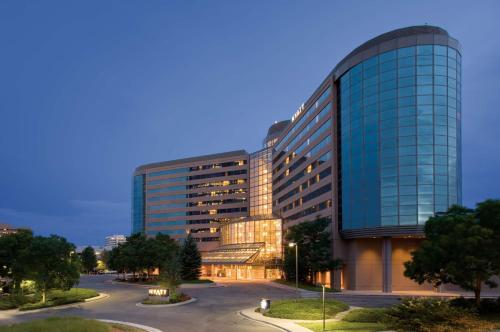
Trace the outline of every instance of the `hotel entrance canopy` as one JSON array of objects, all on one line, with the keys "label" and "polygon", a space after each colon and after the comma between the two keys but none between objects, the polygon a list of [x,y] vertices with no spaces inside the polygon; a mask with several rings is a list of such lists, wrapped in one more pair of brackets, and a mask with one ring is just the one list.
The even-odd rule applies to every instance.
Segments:
[{"label": "hotel entrance canopy", "polygon": [[254,263],[259,254],[261,250],[265,245],[265,243],[247,243],[243,244],[235,244],[225,245],[215,250],[205,253],[202,258],[202,264],[250,264]]}]

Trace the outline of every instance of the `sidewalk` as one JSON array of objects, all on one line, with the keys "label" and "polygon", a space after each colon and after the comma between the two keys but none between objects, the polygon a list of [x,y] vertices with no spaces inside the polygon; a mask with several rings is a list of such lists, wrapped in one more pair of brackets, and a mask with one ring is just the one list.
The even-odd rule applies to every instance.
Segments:
[{"label": "sidewalk", "polygon": [[[355,296],[368,296],[391,297],[441,297],[474,297],[473,292],[446,292],[424,291],[394,291],[390,293],[385,293],[381,291],[365,291],[343,290],[340,292],[327,292],[324,294],[328,297]],[[321,296],[321,292],[310,291],[299,288],[299,293],[302,298],[315,298]],[[284,289],[292,291],[296,291],[297,288],[290,286],[270,281],[266,284],[273,287]],[[484,292],[481,297],[492,297],[497,298],[498,294]]]}]

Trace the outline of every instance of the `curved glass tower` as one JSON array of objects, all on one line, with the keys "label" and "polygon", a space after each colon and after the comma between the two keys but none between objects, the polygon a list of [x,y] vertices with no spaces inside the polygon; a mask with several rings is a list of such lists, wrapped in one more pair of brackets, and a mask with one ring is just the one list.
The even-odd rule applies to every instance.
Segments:
[{"label": "curved glass tower", "polygon": [[383,235],[385,230],[398,228],[410,233],[419,229],[433,213],[446,211],[449,206],[461,202],[460,136],[461,112],[461,57],[459,45],[443,29],[428,27],[426,31],[406,29],[406,40],[399,36],[391,49],[383,51],[379,48],[388,38],[370,41],[372,47],[379,47],[376,53],[346,70],[339,78],[339,120],[340,144],[342,230],[372,229],[372,235]]}]

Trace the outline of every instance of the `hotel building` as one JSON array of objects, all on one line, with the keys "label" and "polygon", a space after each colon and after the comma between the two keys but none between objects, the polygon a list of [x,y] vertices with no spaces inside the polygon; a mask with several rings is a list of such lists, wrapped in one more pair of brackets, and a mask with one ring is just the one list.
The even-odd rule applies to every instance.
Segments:
[{"label": "hotel building", "polygon": [[[266,141],[264,150],[250,155],[243,152],[234,160],[247,161],[239,166],[248,172],[239,175],[245,182],[246,211],[238,210],[240,221],[231,217],[216,222],[212,233],[210,226],[195,226],[208,230],[216,239],[210,255],[223,257],[221,249],[228,245],[256,243],[254,230],[248,222],[253,219],[281,220],[279,232],[299,223],[310,221],[319,216],[331,219],[332,253],[334,258],[341,258],[345,264],[343,269],[319,276],[333,287],[357,290],[380,290],[387,291],[429,289],[426,285],[420,286],[403,276],[403,262],[410,258],[410,252],[419,246],[426,220],[437,212],[446,211],[449,206],[461,202],[461,46],[444,29],[431,26],[414,26],[385,33],[364,43],[340,61],[314,92],[295,113],[290,122],[281,122],[271,142]],[[142,204],[134,208],[134,230],[153,234],[160,230],[177,230],[172,236],[184,236],[191,228],[188,223],[168,227],[169,220],[187,221],[191,216],[170,216],[173,211],[187,211],[185,207],[161,211],[166,216],[151,216],[160,213],[150,207],[159,204],[174,204],[171,200],[158,203],[149,199],[168,194],[149,191],[171,185],[155,183],[161,176],[152,174],[179,167],[192,167],[192,163],[210,164],[211,155],[184,160],[141,166],[134,175],[134,201],[143,194]],[[268,184],[262,188],[251,181],[258,178],[259,185],[265,177]],[[281,253],[281,238],[273,245]],[[262,164],[268,172],[255,171]],[[200,201],[182,197],[182,202]],[[161,179],[179,176],[162,174]],[[220,227],[223,239],[219,241]]]},{"label": "hotel building", "polygon": [[208,251],[218,247],[220,238],[220,224],[235,218],[248,216],[248,164],[249,156],[247,152],[243,150],[143,165],[137,168],[133,177],[133,218],[132,233],[142,232],[149,236],[159,233],[167,234],[175,239],[184,239],[189,233],[198,243],[201,251]]}]

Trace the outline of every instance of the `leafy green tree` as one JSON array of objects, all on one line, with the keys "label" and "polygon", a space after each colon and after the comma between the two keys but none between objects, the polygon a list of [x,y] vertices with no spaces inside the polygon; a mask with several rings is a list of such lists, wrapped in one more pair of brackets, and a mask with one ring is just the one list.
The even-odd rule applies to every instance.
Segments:
[{"label": "leafy green tree", "polygon": [[101,254],[101,260],[104,265],[104,269],[109,269],[109,257],[110,251],[106,250],[103,250]]},{"label": "leafy green tree", "polygon": [[145,235],[140,233],[137,233],[127,238],[127,242],[123,244],[123,248],[122,254],[125,256],[123,257],[128,271],[133,273],[134,279],[137,272],[142,272],[147,266],[149,262],[146,261],[148,260],[146,251],[147,245],[147,239]]},{"label": "leafy green tree", "polygon": [[92,247],[88,246],[82,251],[81,256],[81,261],[83,269],[86,273],[89,273],[94,270],[97,266],[97,258],[94,250]]},{"label": "leafy green tree", "polygon": [[124,244],[119,244],[119,245],[111,250],[108,255],[108,259],[107,262],[108,266],[111,270],[115,270],[119,273],[123,273],[124,274],[126,273],[127,265],[126,258],[124,254]]},{"label": "leafy green tree", "polygon": [[181,249],[180,256],[181,266],[182,264],[181,273],[181,278],[184,280],[196,280],[200,278],[201,272],[201,263],[202,265],[201,255],[197,247],[195,240],[188,234]]},{"label": "leafy green tree", "polygon": [[177,288],[181,281],[181,273],[182,265],[179,253],[171,256],[168,260],[164,261],[160,267],[160,285],[164,287],[169,289],[169,293],[172,299],[176,297],[177,293]]},{"label": "leafy green tree", "polygon": [[174,259],[179,255],[180,249],[178,242],[173,239],[168,235],[159,233],[155,236],[156,250],[157,254],[155,255],[156,261],[155,266],[160,268],[160,272],[161,274],[161,269],[165,267],[165,263],[170,261]]},{"label": "leafy green tree", "polygon": [[[477,204],[476,211],[476,216],[478,220],[480,225],[487,228],[492,230],[494,239],[493,243],[494,249],[497,253],[500,253],[500,200],[489,199]],[[500,254],[497,255],[496,264],[500,264]]]},{"label": "leafy green tree", "polygon": [[[331,240],[329,228],[330,226],[330,220],[326,218],[318,218],[313,221],[304,222],[289,228],[286,234],[285,238],[288,243],[292,242],[298,244],[298,274],[300,282],[315,282],[316,273],[330,270],[340,268],[342,264],[341,260],[332,258],[331,251]],[[295,280],[295,273],[296,269],[295,262],[295,253],[296,247],[287,247],[285,249],[284,269],[287,280]]]},{"label": "leafy green tree", "polygon": [[38,236],[34,237],[28,249],[28,254],[30,263],[28,277],[35,281],[37,290],[42,294],[42,302],[45,303],[47,290],[53,288],[59,288],[67,291],[79,281],[79,264],[78,257],[75,253],[75,246],[62,237],[54,235],[48,237]]},{"label": "leafy green tree", "polygon": [[[483,226],[478,218],[476,212],[460,206],[453,206],[445,214],[432,217],[427,221],[424,228],[425,238],[420,247],[412,253],[412,260],[405,263],[405,276],[421,284],[428,282],[437,287],[442,284],[451,283],[474,292],[477,306],[480,304],[481,289],[483,283],[493,287],[497,286],[492,277],[500,273],[500,268],[498,261],[500,253],[496,249],[495,239],[497,236],[493,229]],[[478,216],[487,215],[484,209]],[[484,206],[479,203],[479,207]]]},{"label": "leafy green tree", "polygon": [[0,237],[0,277],[7,277],[12,279],[14,287],[13,288],[16,293],[22,291],[21,284],[28,274],[30,262],[28,257],[28,253],[27,249],[30,245],[33,239],[33,233],[29,230],[19,230],[18,232]]}]

